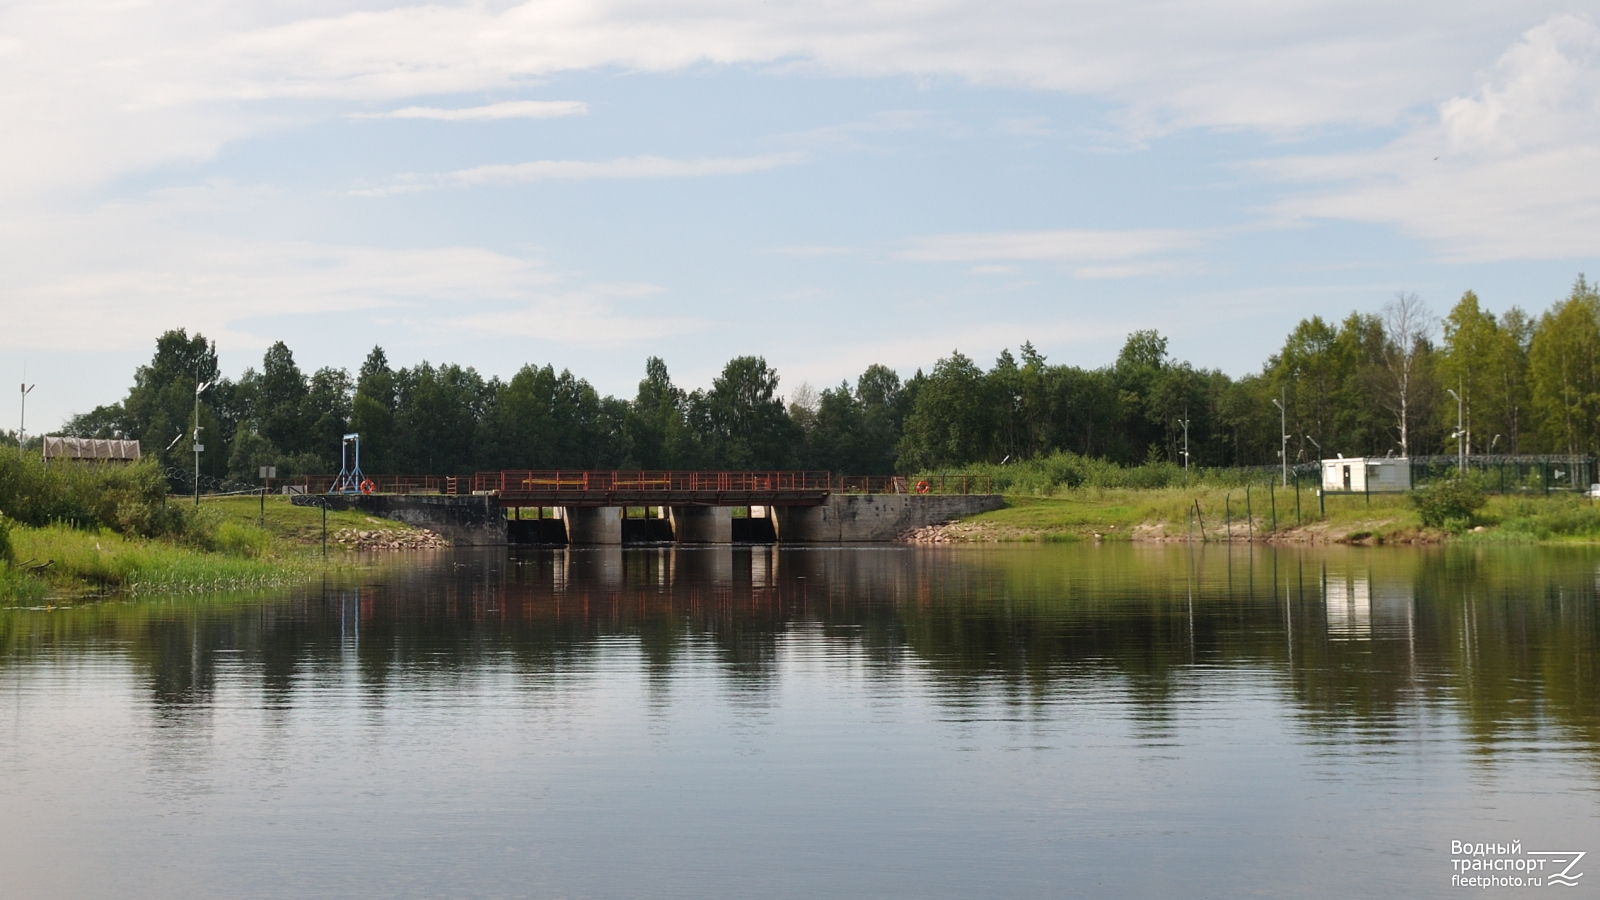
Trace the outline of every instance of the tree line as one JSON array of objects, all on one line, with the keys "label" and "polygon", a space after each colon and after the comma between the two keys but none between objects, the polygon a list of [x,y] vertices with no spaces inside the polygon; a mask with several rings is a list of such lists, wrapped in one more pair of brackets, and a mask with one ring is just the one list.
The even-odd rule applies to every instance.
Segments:
[{"label": "tree line", "polygon": [[819,392],[804,384],[783,396],[777,372],[759,356],[737,356],[706,389],[687,391],[674,384],[662,359],[650,357],[633,399],[603,396],[586,380],[549,366],[526,365],[505,381],[456,364],[391,367],[381,346],[373,349],[355,374],[331,367],[305,373],[282,341],[236,380],[221,377],[215,343],[180,329],[163,334],[123,400],[71,418],[60,433],[77,436],[135,438],[164,463],[185,468],[193,462],[196,387],[201,386],[198,420],[203,475],[253,481],[260,466],[275,465],[281,477],[337,471],[342,434],[360,432],[365,471],[386,474],[457,474],[509,468],[781,469],[812,468],[852,474],[908,473],[1069,453],[1125,464],[1170,461],[1208,467],[1276,464],[1285,446],[1291,463],[1326,457],[1475,453],[1595,453],[1600,447],[1600,293],[1580,275],[1567,296],[1536,317],[1515,307],[1496,316],[1470,291],[1439,319],[1413,294],[1399,294],[1377,314],[1354,312],[1338,322],[1315,316],[1299,322],[1259,371],[1237,379],[1169,357],[1167,338],[1152,330],[1132,333],[1111,365],[1092,369],[1050,363],[1029,343],[1003,352],[987,370],[958,350],[905,380],[881,364]]}]

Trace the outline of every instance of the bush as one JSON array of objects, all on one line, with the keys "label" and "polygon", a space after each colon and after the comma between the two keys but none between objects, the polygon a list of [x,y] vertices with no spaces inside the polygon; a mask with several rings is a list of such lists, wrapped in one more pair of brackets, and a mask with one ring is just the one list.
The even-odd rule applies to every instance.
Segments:
[{"label": "bush", "polygon": [[[1182,487],[1186,481],[1182,464],[1166,461],[1153,461],[1131,466],[1124,466],[1105,460],[1082,456],[1068,451],[1059,451],[1049,456],[1011,462],[1005,465],[975,464],[951,470],[964,473],[990,477],[993,490],[1003,493],[1050,497],[1059,491],[1086,488],[1113,489],[1161,489]],[[1209,469],[1196,466],[1190,473],[1188,483],[1193,486],[1240,487],[1250,483],[1260,484],[1266,479],[1277,480],[1277,469]],[[913,481],[921,477],[933,480],[938,473],[913,473]]]},{"label": "bush", "polygon": [[11,535],[12,521],[0,513],[0,563],[10,564],[14,562],[15,556]]},{"label": "bush", "polygon": [[1424,526],[1444,528],[1454,531],[1460,531],[1471,525],[1475,515],[1487,501],[1481,486],[1474,477],[1462,477],[1434,483],[1413,492],[1409,499],[1418,511]]},{"label": "bush", "polygon": [[182,536],[190,520],[181,508],[166,505],[167,482],[152,459],[133,464],[46,462],[35,456],[0,451],[0,512],[24,525],[37,527],[60,521],[84,529],[106,528],[119,533],[146,536]]}]

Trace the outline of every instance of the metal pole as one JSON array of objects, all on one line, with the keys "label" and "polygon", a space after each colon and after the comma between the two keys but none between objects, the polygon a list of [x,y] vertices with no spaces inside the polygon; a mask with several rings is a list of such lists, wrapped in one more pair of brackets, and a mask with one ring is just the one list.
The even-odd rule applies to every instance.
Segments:
[{"label": "metal pole", "polygon": [[194,427],[192,444],[194,448],[194,498],[195,506],[199,507],[199,474],[200,448],[199,440],[200,428],[198,421],[201,386],[197,378],[197,384],[195,393],[194,416]]},{"label": "metal pole", "polygon": [[1183,429],[1183,454],[1184,460],[1185,486],[1189,485],[1190,465],[1189,434],[1189,427],[1190,421],[1186,412],[1185,417],[1180,421]]},{"label": "metal pole", "polygon": [[1454,390],[1446,388],[1447,393],[1451,394],[1457,401],[1458,412],[1457,421],[1456,437],[1458,445],[1457,452],[1457,478],[1464,476],[1465,460],[1465,437],[1463,419],[1463,403],[1461,395]]},{"label": "metal pole", "polygon": [[1280,431],[1281,441],[1280,454],[1281,476],[1282,486],[1287,487],[1288,482],[1287,467],[1287,441],[1289,436],[1286,429],[1286,388],[1282,389],[1283,401],[1281,402],[1276,398],[1272,398],[1272,403],[1280,409]]},{"label": "metal pole", "polygon": [[19,452],[24,451],[25,441],[25,407],[26,397],[36,385],[28,385],[25,381],[24,375],[24,382],[20,384],[21,390],[21,413],[19,421],[18,439],[19,445]]}]

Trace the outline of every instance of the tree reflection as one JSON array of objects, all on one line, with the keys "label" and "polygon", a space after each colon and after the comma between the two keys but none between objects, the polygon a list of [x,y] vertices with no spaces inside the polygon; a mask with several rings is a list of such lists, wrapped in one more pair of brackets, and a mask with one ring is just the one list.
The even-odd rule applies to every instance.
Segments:
[{"label": "tree reflection", "polygon": [[1480,751],[1553,725],[1591,749],[1600,749],[1596,552],[1558,549],[1286,550],[1240,547],[1063,546],[975,549],[915,548],[784,549],[740,546],[457,554],[384,571],[355,584],[320,584],[290,594],[109,602],[68,609],[0,611],[0,667],[115,653],[141,672],[154,707],[173,715],[210,704],[224,668],[258,687],[267,708],[286,708],[318,680],[356,677],[371,704],[420,680],[451,681],[497,668],[551,678],[594,671],[607,653],[636,653],[653,697],[664,703],[691,655],[711,657],[731,690],[743,697],[766,697],[782,678],[788,645],[809,640],[855,660],[860,678],[930,678],[942,703],[961,705],[992,698],[1021,707],[1108,690],[1128,699],[1139,728],[1155,737],[1171,729],[1177,706],[1242,676],[1272,687],[1291,703],[1304,728],[1328,741],[1386,742],[1432,708],[1453,710]]}]

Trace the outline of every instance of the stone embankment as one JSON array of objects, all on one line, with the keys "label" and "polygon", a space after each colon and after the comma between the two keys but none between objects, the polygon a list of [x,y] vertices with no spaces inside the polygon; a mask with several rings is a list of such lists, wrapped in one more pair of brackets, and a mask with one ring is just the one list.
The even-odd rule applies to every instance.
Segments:
[{"label": "stone embankment", "polygon": [[983,523],[955,521],[929,525],[904,531],[898,535],[897,541],[901,543],[925,544],[980,543],[1030,541],[1042,539],[1042,533],[1034,530]]},{"label": "stone embankment", "polygon": [[439,535],[427,529],[392,530],[388,529],[370,530],[343,529],[329,536],[345,549],[360,550],[387,551],[439,549],[449,546],[449,542]]}]

